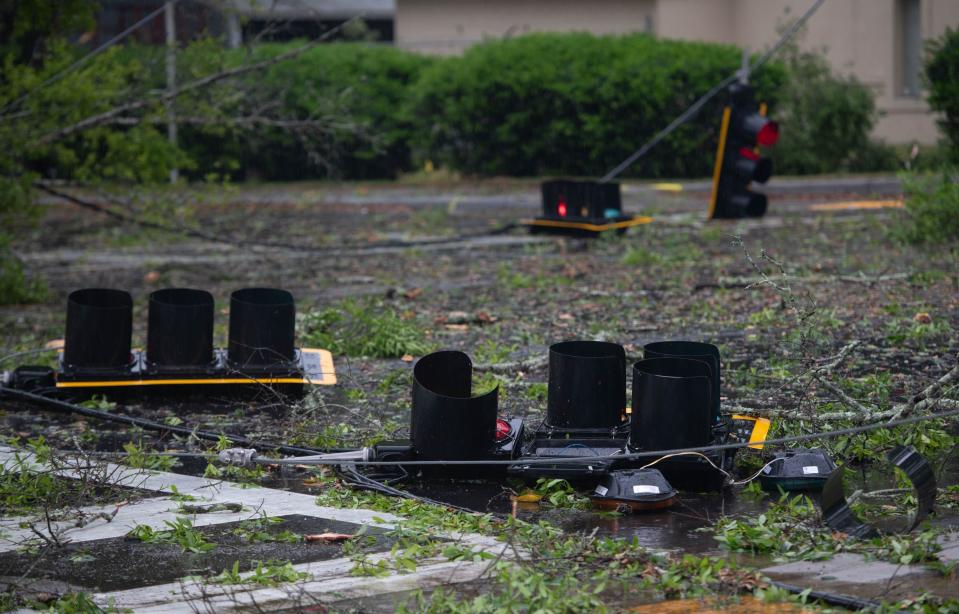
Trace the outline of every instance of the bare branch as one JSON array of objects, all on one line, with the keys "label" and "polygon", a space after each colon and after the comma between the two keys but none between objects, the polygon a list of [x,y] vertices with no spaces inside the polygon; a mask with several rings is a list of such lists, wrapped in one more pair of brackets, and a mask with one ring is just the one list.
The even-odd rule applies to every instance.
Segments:
[{"label": "bare branch", "polygon": [[[211,125],[222,126],[255,126],[274,127],[286,129],[319,128],[329,128],[335,125],[331,121],[316,119],[283,119],[257,115],[252,116],[230,117],[219,118],[196,116],[177,116],[177,124],[185,124],[207,126]],[[145,123],[162,124],[167,121],[162,118],[147,118],[131,116],[115,117],[106,123],[116,125],[131,126]],[[341,124],[336,127],[352,129],[356,126],[352,124]]]},{"label": "bare branch", "polygon": [[854,409],[865,417],[869,417],[874,414],[874,410],[868,408],[848,394],[828,379],[822,376],[817,374],[816,380],[835,395],[837,396],[842,404]]},{"label": "bare branch", "polygon": [[356,16],[334,27],[315,39],[301,46],[268,59],[243,66],[225,70],[194,80],[176,88],[152,92],[144,98],[119,105],[101,113],[90,116],[72,124],[48,133],[36,140],[39,145],[47,145],[75,133],[108,123],[115,118],[146,108],[158,103],[165,103],[180,96],[185,93],[205,88],[223,80],[264,69],[274,65],[297,57],[315,47],[341,30],[347,25],[363,17]]}]

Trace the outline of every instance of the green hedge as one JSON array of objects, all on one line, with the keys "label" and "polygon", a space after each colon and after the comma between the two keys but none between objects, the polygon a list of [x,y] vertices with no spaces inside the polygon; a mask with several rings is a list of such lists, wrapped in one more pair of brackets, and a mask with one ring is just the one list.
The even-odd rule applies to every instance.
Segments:
[{"label": "green hedge", "polygon": [[893,233],[909,243],[924,244],[939,244],[959,241],[959,187],[954,169],[946,166],[934,173],[901,173],[905,198],[905,208],[906,218],[904,224],[893,226]]},{"label": "green hedge", "polygon": [[[281,91],[282,115],[288,119],[325,119],[330,125],[329,131],[319,137],[308,133],[304,135],[321,159],[312,159],[304,142],[289,131],[276,128],[218,131],[186,128],[185,146],[198,164],[197,174],[235,169],[232,174],[240,179],[253,177],[275,180],[289,180],[332,176],[352,179],[391,178],[411,167],[409,143],[411,124],[405,113],[405,102],[422,69],[435,61],[431,58],[403,51],[393,47],[358,43],[337,43],[317,46],[292,60],[279,63],[243,81],[251,96],[270,97]],[[261,44],[254,50],[253,61],[272,57],[304,43]],[[227,61],[238,64],[246,51],[237,49]]]},{"label": "green hedge", "polygon": [[899,162],[895,153],[889,146],[870,140],[870,133],[878,117],[873,92],[854,77],[834,74],[822,54],[800,50],[794,43],[783,47],[779,56],[784,64],[788,77],[781,93],[783,102],[776,115],[783,125],[782,136],[772,155],[777,173],[795,175],[849,171],[898,170]]},{"label": "green hedge", "polygon": [[941,113],[940,127],[945,137],[954,161],[959,162],[959,30],[949,29],[940,37],[930,42],[927,48],[925,68],[925,78],[929,93],[928,98],[931,108]]},{"label": "green hedge", "polygon": [[[535,34],[473,46],[462,55],[427,68],[412,95],[411,108],[418,126],[414,136],[418,154],[466,173],[502,175],[599,175],[615,166],[722,78],[739,68],[742,52],[733,46],[654,39],[648,35],[600,36],[577,34]],[[711,172],[723,98],[718,96],[691,122],[676,131],[628,173],[637,177],[704,176]],[[781,66],[773,63],[755,75],[754,82],[762,98],[775,105],[777,92],[786,77]]]},{"label": "green hedge", "polygon": [[[302,179],[334,176],[349,179],[389,178],[421,166],[426,161],[471,175],[541,176],[546,175],[598,176],[615,166],[715,84],[739,67],[742,52],[734,46],[656,39],[646,35],[604,36],[544,33],[482,43],[453,58],[426,57],[391,47],[349,43],[324,44],[246,81],[253,95],[282,91],[283,114],[289,117],[331,117],[338,125],[327,134],[307,136],[306,143],[316,148],[323,161],[311,160],[303,140],[278,129],[212,131],[184,126],[184,145],[197,163],[196,175],[232,168],[235,178]],[[877,116],[871,91],[853,78],[835,76],[820,56],[787,47],[779,58],[751,76],[760,99],[770,103],[771,114],[782,123],[782,139],[773,152],[776,175],[895,169],[899,163],[894,151],[867,138]],[[691,123],[685,124],[623,175],[637,177],[704,177],[711,174],[724,94],[710,102]],[[256,58],[273,56],[301,43],[265,44],[253,50]],[[229,51],[236,63],[247,50]]]}]

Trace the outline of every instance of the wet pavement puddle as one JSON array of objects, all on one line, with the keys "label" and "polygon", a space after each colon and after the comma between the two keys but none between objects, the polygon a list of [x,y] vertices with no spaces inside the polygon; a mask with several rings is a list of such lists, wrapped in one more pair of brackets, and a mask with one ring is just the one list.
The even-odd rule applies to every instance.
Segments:
[{"label": "wet pavement puddle", "polygon": [[[62,548],[44,548],[34,553],[0,553],[0,569],[25,569],[34,564],[30,577],[59,580],[90,591],[112,591],[150,586],[193,576],[210,576],[232,568],[235,562],[239,562],[239,571],[245,572],[255,568],[255,562],[288,561],[295,564],[328,560],[343,557],[343,543],[264,541],[270,539],[282,539],[282,531],[298,536],[309,534],[336,533],[355,535],[361,532],[370,537],[363,546],[365,552],[383,552],[392,546],[393,541],[385,536],[383,529],[351,523],[301,515],[275,517],[283,522],[261,523],[254,512],[252,519],[208,526],[198,531],[205,539],[216,547],[207,552],[183,552],[179,545],[170,543],[145,543],[134,537],[126,536],[67,545]],[[236,532],[252,524],[260,524],[254,530],[261,533],[256,541],[249,541]]]}]

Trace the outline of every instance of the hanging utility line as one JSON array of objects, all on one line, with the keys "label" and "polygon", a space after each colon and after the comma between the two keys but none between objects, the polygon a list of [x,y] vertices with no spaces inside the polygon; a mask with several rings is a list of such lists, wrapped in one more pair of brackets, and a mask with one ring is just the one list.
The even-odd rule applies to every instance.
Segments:
[{"label": "hanging utility line", "polygon": [[259,441],[243,436],[214,431],[200,430],[197,426],[191,427],[172,425],[138,417],[104,411],[91,408],[27,391],[6,387],[0,385],[0,398],[6,397],[28,402],[52,411],[88,417],[160,433],[217,442],[225,439],[239,446],[252,447],[261,446],[266,449],[289,455],[312,455],[332,452],[329,450]]},{"label": "hanging utility line", "polygon": [[[679,127],[697,115],[703,106],[721,91],[740,78],[741,70],[737,71],[715,85],[665,128],[656,134],[622,162],[601,178],[600,183],[605,183],[615,178]],[[749,67],[748,72],[754,72],[766,63],[805,23],[819,8],[826,0],[818,0],[798,19],[792,24],[776,43]]]}]

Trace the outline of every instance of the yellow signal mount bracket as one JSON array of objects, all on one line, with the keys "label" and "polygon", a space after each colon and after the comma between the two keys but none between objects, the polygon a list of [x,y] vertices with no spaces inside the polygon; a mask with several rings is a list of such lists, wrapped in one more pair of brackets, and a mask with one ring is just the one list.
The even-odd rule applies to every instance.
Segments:
[{"label": "yellow signal mount bracket", "polygon": [[657,191],[668,192],[682,192],[684,188],[682,184],[678,183],[672,183],[662,182],[660,183],[655,183],[651,185],[652,189]]},{"label": "yellow signal mount bracket", "polygon": [[832,211],[855,210],[864,210],[894,208],[903,208],[904,204],[902,200],[866,200],[862,201],[853,201],[811,204],[808,208],[812,211]]},{"label": "yellow signal mount bracket", "polygon": [[591,232],[601,232],[611,230],[623,229],[652,222],[654,218],[647,216],[636,216],[631,219],[603,224],[595,224],[587,222],[578,222],[557,220],[537,219],[529,219],[521,220],[522,225],[583,230]]},{"label": "yellow signal mount bracket", "polygon": [[754,449],[763,449],[764,445],[763,443],[767,438],[771,425],[770,419],[741,415],[733,415],[731,419],[744,421],[753,422],[753,427],[750,434],[749,441],[750,445],[748,447]]},{"label": "yellow signal mount bracket", "polygon": [[717,205],[719,182],[723,164],[724,153],[728,134],[731,115],[731,107],[728,106],[724,108],[721,124],[720,132],[713,177],[711,193],[707,215],[708,219],[713,219]]},{"label": "yellow signal mount bracket", "polygon": [[65,381],[56,381],[56,387],[64,389],[118,387],[176,386],[183,385],[248,385],[255,384],[268,385],[291,384],[318,386],[328,386],[336,384],[337,380],[331,352],[324,349],[300,348],[303,375],[290,377],[279,376],[257,377],[213,377],[193,378],[185,377],[155,378],[117,379]]}]

